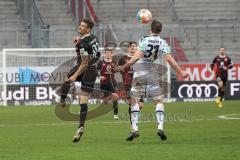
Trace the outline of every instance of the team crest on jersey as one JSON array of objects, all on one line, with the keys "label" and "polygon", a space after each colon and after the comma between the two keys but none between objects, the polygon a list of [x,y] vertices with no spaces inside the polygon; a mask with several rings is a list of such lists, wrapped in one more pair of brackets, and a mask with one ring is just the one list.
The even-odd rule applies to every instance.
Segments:
[{"label": "team crest on jersey", "polygon": [[108,64],[106,68],[106,74],[112,74],[112,65],[110,64]]}]

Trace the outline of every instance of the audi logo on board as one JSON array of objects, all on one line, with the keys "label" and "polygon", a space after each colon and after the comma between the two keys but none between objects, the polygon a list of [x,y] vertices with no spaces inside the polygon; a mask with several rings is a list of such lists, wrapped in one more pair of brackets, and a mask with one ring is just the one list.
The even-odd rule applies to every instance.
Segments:
[{"label": "audi logo on board", "polygon": [[[179,98],[179,102],[180,101],[183,99],[192,99],[196,100],[211,99],[215,98],[218,94],[218,88],[217,81],[177,81],[171,84],[172,87],[171,94],[172,99],[173,98]],[[240,81],[229,81],[226,83],[225,92],[225,100],[235,100],[240,99]]]},{"label": "audi logo on board", "polygon": [[[180,98],[182,98],[184,97],[183,94],[187,96],[189,98],[196,97],[200,98],[198,97],[204,97],[208,98],[213,96],[214,97],[217,96],[218,92],[218,86],[215,84],[185,84],[181,85],[178,89],[178,94]],[[213,95],[214,92],[214,96]]]}]

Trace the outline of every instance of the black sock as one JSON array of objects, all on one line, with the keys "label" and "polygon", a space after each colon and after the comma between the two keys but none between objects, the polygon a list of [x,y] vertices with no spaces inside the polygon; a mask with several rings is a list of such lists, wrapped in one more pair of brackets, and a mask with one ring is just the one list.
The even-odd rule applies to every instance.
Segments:
[{"label": "black sock", "polygon": [[142,102],[144,102],[143,97],[142,95],[140,98],[140,102],[144,103]]},{"label": "black sock", "polygon": [[129,114],[130,124],[132,124],[131,115],[131,104],[129,104],[129,108],[128,112]]},{"label": "black sock", "polygon": [[221,97],[221,90],[222,89],[218,88],[218,97]]},{"label": "black sock", "polygon": [[118,113],[118,101],[113,101],[113,102],[114,115],[117,115]]},{"label": "black sock", "polygon": [[68,93],[70,89],[70,81],[67,81],[63,83],[61,87],[61,94],[60,92],[61,96],[60,94],[61,98],[61,101],[66,99]]},{"label": "black sock", "polygon": [[85,122],[87,114],[88,108],[87,104],[85,102],[84,104],[80,104],[81,109],[80,112],[80,119],[79,128],[82,127],[84,127]]},{"label": "black sock", "polygon": [[220,98],[221,102],[224,96],[224,91],[221,91],[221,100]]}]

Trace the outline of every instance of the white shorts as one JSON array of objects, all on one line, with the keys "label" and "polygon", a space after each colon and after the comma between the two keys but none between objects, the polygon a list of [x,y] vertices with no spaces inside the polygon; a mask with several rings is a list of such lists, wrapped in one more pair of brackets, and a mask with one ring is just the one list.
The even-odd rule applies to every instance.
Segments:
[{"label": "white shorts", "polygon": [[74,82],[75,94],[80,94],[81,92],[81,82],[74,81],[76,82]]},{"label": "white shorts", "polygon": [[163,99],[162,90],[159,84],[159,78],[157,74],[153,74],[145,71],[141,71],[139,72],[134,72],[132,85],[131,90],[131,94],[136,97],[143,96],[141,95],[146,95],[147,97],[151,97],[155,100]]}]

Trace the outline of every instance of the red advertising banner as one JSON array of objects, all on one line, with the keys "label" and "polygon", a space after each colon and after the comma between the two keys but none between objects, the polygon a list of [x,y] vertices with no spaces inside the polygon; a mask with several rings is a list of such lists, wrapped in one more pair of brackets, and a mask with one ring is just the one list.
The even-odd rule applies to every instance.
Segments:
[{"label": "red advertising banner", "polygon": [[[210,66],[212,66],[209,64],[181,64],[183,65],[179,65],[189,74],[189,77],[185,79],[181,78],[178,74],[178,80],[181,81],[209,81],[216,80],[215,72],[212,71]],[[240,64],[234,64],[233,68],[228,70],[228,80],[240,80]]]}]

